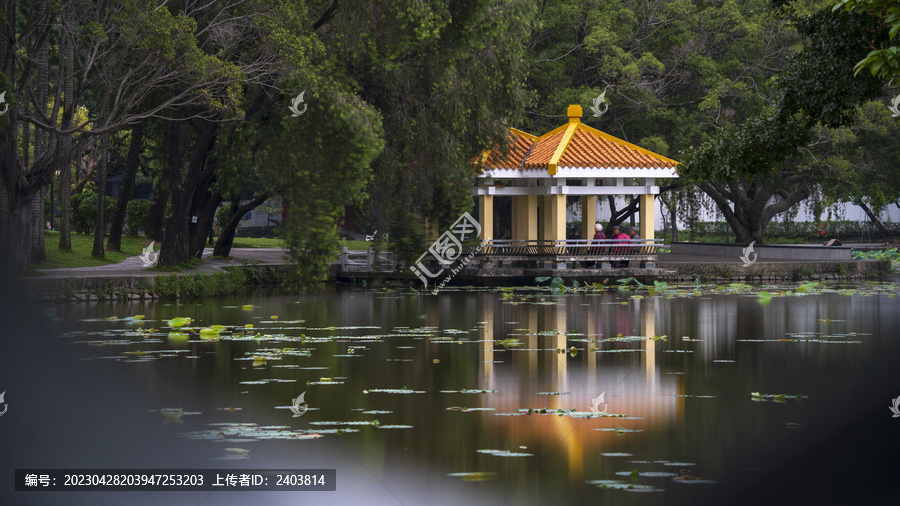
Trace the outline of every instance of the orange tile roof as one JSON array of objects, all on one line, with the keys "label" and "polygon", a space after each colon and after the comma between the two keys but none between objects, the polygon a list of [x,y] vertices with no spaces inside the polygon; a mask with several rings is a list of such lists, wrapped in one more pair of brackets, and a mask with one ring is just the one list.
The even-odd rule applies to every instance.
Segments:
[{"label": "orange tile roof", "polygon": [[490,168],[516,169],[521,168],[521,161],[525,159],[536,142],[526,135],[517,135],[511,131],[509,136],[510,148],[509,154],[505,156],[500,150],[491,151],[484,162],[484,168]]},{"label": "orange tile roof", "polygon": [[546,134],[546,137],[539,138],[530,156],[526,159],[522,160],[522,168],[546,168],[562,139],[565,133],[564,129],[554,133],[553,132]]},{"label": "orange tile roof", "polygon": [[559,162],[559,166],[564,167],[634,168],[676,168],[677,162],[615,138],[611,139],[598,130],[596,134],[587,130],[592,128],[580,124],[569,145],[564,152]]},{"label": "orange tile roof", "polygon": [[[505,157],[498,151],[490,152],[484,162],[484,169],[548,169],[549,174],[555,174],[556,170],[552,164],[556,155],[556,166],[561,167],[586,168],[634,168],[638,169],[665,168],[677,168],[678,162],[630,143],[579,122],[581,118],[572,116],[569,123],[537,137],[515,129],[510,129],[510,153]],[[566,142],[560,154],[556,153],[562,142]],[[580,116],[580,106],[577,110]]]}]

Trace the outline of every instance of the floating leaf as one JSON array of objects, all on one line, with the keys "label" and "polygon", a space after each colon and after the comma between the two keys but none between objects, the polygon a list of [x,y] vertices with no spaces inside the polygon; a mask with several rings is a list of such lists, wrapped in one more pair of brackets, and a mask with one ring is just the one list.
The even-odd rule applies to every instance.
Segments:
[{"label": "floating leaf", "polygon": [[461,478],[463,481],[474,482],[484,481],[496,479],[498,473],[494,472],[467,472],[463,473],[449,473],[448,476]]},{"label": "floating leaf", "polygon": [[503,457],[528,457],[533,456],[533,454],[520,452],[511,452],[507,450],[481,449],[476,452],[480,453]]},{"label": "floating leaf", "polygon": [[409,390],[405,387],[401,389],[372,389],[364,390],[363,393],[378,393],[401,394],[420,394],[427,393],[424,391]]},{"label": "floating leaf", "polygon": [[191,323],[192,319],[189,317],[177,317],[167,321],[168,326],[173,327],[181,327]]},{"label": "floating leaf", "polygon": [[588,484],[597,486],[602,489],[635,491],[638,492],[658,492],[663,490],[651,486],[631,483],[626,483],[616,480],[592,480],[585,482]]}]

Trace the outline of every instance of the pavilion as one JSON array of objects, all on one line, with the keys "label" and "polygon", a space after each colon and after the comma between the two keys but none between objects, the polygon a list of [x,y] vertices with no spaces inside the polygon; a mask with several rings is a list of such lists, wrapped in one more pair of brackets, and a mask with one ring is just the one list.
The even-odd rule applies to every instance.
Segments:
[{"label": "pavilion", "polygon": [[493,208],[495,195],[512,197],[511,239],[515,241],[566,241],[566,196],[581,196],[582,212],[582,239],[593,238],[597,197],[607,195],[639,195],[639,232],[642,239],[654,239],[655,222],[654,200],[659,191],[656,180],[662,178],[678,178],[676,161],[630,143],[582,123],[582,106],[571,105],[566,109],[569,122],[538,137],[510,127],[510,152],[506,155],[497,150],[482,154],[482,170],[478,175],[478,183],[473,192],[478,202],[478,217],[483,239],[493,239]]}]

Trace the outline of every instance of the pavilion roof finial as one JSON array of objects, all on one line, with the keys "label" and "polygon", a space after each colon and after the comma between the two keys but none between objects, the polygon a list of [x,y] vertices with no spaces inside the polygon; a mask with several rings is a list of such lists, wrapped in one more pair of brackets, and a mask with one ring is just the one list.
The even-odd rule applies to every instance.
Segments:
[{"label": "pavilion roof finial", "polygon": [[567,109],[567,115],[570,123],[579,123],[583,115],[583,108],[579,105],[569,105]]}]

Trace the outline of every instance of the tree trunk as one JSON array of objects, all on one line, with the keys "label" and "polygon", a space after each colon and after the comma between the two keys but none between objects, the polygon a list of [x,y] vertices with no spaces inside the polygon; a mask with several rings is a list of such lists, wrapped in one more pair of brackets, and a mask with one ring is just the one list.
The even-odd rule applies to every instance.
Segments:
[{"label": "tree trunk", "polygon": [[8,220],[9,212],[9,199],[6,187],[2,177],[0,177],[0,235],[4,234],[3,233],[3,229],[6,225]]},{"label": "tree trunk", "polygon": [[104,243],[105,233],[106,179],[108,166],[109,152],[109,135],[107,134],[102,137],[97,188],[97,193],[98,199],[95,217],[95,226],[92,256],[96,258],[105,258],[105,252]]},{"label": "tree trunk", "polygon": [[242,217],[248,212],[256,208],[268,199],[270,194],[267,191],[246,204],[239,206],[232,205],[228,221],[222,229],[214,247],[213,256],[221,257],[225,257],[229,256],[236,230]]},{"label": "tree trunk", "polygon": [[170,190],[172,198],[172,205],[170,215],[166,223],[166,230],[159,258],[159,265],[166,267],[173,267],[181,263],[190,261],[191,255],[191,218],[192,206],[197,188],[209,177],[203,170],[209,153],[215,140],[218,124],[211,122],[201,123],[187,166],[187,174],[182,180],[182,154],[180,148],[180,139],[182,122],[172,120],[168,137]]},{"label": "tree trunk", "polygon": [[[71,250],[71,203],[72,181],[72,139],[71,135],[64,135],[61,142],[60,182],[61,202],[60,232],[59,249],[64,250]],[[73,70],[74,51],[73,30],[73,25],[70,19],[70,13],[64,12],[66,19],[63,23],[66,29],[62,30],[65,48],[61,55],[65,55],[65,99],[62,120],[62,129],[71,128],[75,105],[74,97]]]},{"label": "tree trunk", "polygon": [[31,203],[34,193],[28,198],[10,198],[7,221],[0,225],[0,248],[0,261],[4,267],[8,266],[13,272],[23,272],[27,269],[31,253],[32,218],[31,211]]},{"label": "tree trunk", "polygon": [[[208,179],[195,189],[194,194],[194,201],[192,207],[192,221],[190,227],[191,238],[190,243],[191,256],[200,259],[202,255],[208,235],[213,223],[216,210],[221,203],[223,199],[222,195],[210,188],[213,182],[213,175],[210,171]],[[197,217],[197,222],[193,223],[193,217]]]},{"label": "tree trunk", "polygon": [[176,191],[173,187],[170,213],[166,221],[166,228],[159,258],[159,266],[172,267],[190,260],[190,202],[184,190]]},{"label": "tree trunk", "polygon": [[677,207],[673,206],[669,208],[672,230],[672,237],[671,242],[678,242],[678,230],[677,221],[676,208]]},{"label": "tree trunk", "polygon": [[878,218],[866,204],[860,199],[854,203],[861,208],[878,230],[882,234],[882,238],[886,240],[888,235],[888,231]]},{"label": "tree trunk", "polygon": [[223,199],[221,195],[215,192],[205,199],[197,215],[198,221],[194,226],[192,231],[191,246],[191,254],[198,259],[202,257],[210,230],[212,229],[216,211]]},{"label": "tree trunk", "polygon": [[607,196],[610,212],[610,219],[604,231],[604,235],[610,237],[613,228],[619,225],[629,217],[639,210],[639,199],[632,198],[629,204],[621,210],[617,210],[615,204],[615,196],[611,195]]},{"label": "tree trunk", "polygon": [[[36,263],[43,262],[46,258],[44,231],[45,227],[44,205],[46,190],[42,189],[34,200],[32,218],[33,222],[32,251],[32,261]],[[48,76],[49,51],[47,39],[45,37],[38,51],[37,72],[37,102],[42,106],[46,106],[49,87]],[[35,162],[41,159],[45,145],[44,141],[45,135],[40,129],[35,129],[33,149]],[[46,4],[45,0],[41,2],[42,9]]]},{"label": "tree trunk", "polygon": [[[794,184],[782,182],[775,191],[765,183],[745,181],[741,182],[733,181],[727,185],[711,182],[703,182],[698,185],[711,197],[729,225],[735,233],[735,244],[763,243],[765,228],[776,215],[789,209],[807,197],[810,193],[808,181],[798,177]],[[776,194],[783,199],[770,205],[769,200]]]},{"label": "tree trunk", "polygon": [[44,231],[45,227],[44,212],[44,200],[46,190],[42,189],[36,193],[32,200],[32,240],[31,263],[40,263],[47,259],[45,250]]},{"label": "tree trunk", "polygon": [[[43,234],[42,229],[43,219],[43,207],[42,192],[38,191],[36,195],[29,197],[30,217],[31,230],[30,231],[30,248],[29,263],[39,263],[45,260],[46,256],[43,246]],[[22,158],[23,166],[30,170],[32,169],[32,160],[30,155],[30,151],[32,146],[31,127],[28,123],[22,123]],[[36,141],[34,146],[36,159],[39,150]],[[35,141],[38,139],[37,132],[35,132]]]},{"label": "tree trunk", "polygon": [[154,187],[154,194],[152,199],[147,222],[147,230],[144,232],[146,237],[155,241],[162,242],[164,235],[164,223],[166,216],[166,207],[169,200],[169,192],[167,188],[166,178],[161,178]]},{"label": "tree trunk", "polygon": [[123,181],[114,215],[112,219],[106,250],[111,251],[121,252],[121,242],[127,206],[132,197],[137,169],[139,164],[139,156],[142,149],[143,133],[143,126],[141,122],[132,127],[131,142],[124,169]]},{"label": "tree trunk", "polygon": [[[24,178],[20,171],[17,152],[18,110],[13,104],[7,103],[8,108],[3,119],[8,124],[0,130],[0,186],[4,191],[5,210],[0,210],[3,219],[0,223],[0,269],[9,269],[16,273],[26,271],[31,252],[31,200],[18,191]],[[0,70],[9,78],[14,78],[15,60],[10,56],[16,50],[12,36],[15,32],[16,2],[5,2],[4,24],[0,28],[4,33],[0,46],[6,58],[0,60]]]}]

